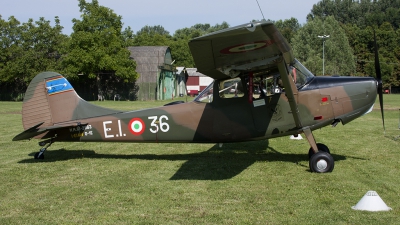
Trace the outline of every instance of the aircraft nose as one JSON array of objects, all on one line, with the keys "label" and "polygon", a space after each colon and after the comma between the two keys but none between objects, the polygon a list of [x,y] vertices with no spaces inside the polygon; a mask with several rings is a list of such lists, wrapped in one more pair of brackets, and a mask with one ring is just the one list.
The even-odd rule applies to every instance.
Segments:
[{"label": "aircraft nose", "polygon": [[[351,101],[356,101],[360,100],[362,104],[355,108],[363,107],[366,104],[372,106],[374,103],[377,96],[377,82],[374,78],[370,77],[356,77],[359,78],[356,82],[350,84],[347,91],[345,92],[349,93],[349,97],[353,100]],[[344,87],[346,88],[346,84]]]},{"label": "aircraft nose", "polygon": [[375,102],[377,95],[377,83],[375,79],[371,77],[316,77],[316,78],[321,95],[329,95],[332,102],[335,118],[341,120],[343,124],[347,123],[356,118],[370,111],[371,110]]},{"label": "aircraft nose", "polygon": [[371,111],[376,99],[377,95],[377,82],[374,78],[370,77],[354,77],[343,83],[342,82],[343,88],[348,98],[344,98],[342,102],[343,110],[345,114],[342,118],[342,123],[344,124],[349,122],[354,119],[367,113]]}]

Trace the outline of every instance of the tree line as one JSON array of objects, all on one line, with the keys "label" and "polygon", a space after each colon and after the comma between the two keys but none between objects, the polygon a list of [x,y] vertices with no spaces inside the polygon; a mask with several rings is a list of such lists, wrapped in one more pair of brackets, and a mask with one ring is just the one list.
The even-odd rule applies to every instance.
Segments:
[{"label": "tree line", "polygon": [[[3,93],[0,100],[22,100],[22,95],[30,81],[35,75],[43,71],[57,71],[66,76],[75,86],[101,92],[111,92],[116,89],[125,89],[126,99],[134,90],[134,83],[140,74],[135,73],[136,63],[129,58],[128,46],[169,46],[176,66],[196,67],[188,46],[189,39],[230,27],[226,21],[216,25],[204,24],[196,24],[190,27],[176,30],[173,35],[161,26],[145,26],[135,33],[129,26],[123,29],[122,18],[111,9],[100,5],[97,0],[89,2],[78,0],[81,17],[73,20],[73,32],[69,36],[62,33],[59,17],[54,18],[55,25],[51,27],[49,19],[41,18],[37,21],[30,20],[22,23],[12,16],[6,20],[0,16],[0,45],[2,49],[0,53],[0,87]],[[375,76],[373,34],[376,33],[379,49],[384,88],[389,88],[400,85],[400,71],[399,67],[400,53],[399,42],[400,0],[322,0],[312,7],[305,24],[300,24],[296,18],[274,21],[277,27],[292,46],[294,54],[310,71],[317,75],[332,75]],[[8,96],[3,96],[6,89]],[[325,35],[330,38],[320,38]],[[88,100],[93,100],[89,95]]]}]

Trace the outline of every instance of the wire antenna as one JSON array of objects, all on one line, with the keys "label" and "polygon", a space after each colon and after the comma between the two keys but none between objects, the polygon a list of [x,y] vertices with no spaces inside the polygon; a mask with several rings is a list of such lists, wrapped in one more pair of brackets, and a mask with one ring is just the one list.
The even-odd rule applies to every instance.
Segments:
[{"label": "wire antenna", "polygon": [[259,3],[258,0],[256,0],[257,3],[263,18],[265,21],[265,18]]}]

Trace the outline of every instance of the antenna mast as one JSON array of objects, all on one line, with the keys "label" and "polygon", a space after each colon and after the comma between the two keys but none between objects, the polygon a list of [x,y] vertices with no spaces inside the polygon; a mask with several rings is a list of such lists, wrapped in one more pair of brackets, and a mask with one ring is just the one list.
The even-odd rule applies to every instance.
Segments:
[{"label": "antenna mast", "polygon": [[265,21],[265,18],[262,11],[260,6],[258,0],[256,0],[257,3],[263,18]]}]

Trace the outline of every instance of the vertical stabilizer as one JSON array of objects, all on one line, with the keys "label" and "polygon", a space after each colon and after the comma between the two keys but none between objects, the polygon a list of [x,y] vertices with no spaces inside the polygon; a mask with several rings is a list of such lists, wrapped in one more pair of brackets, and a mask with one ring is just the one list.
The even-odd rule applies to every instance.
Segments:
[{"label": "vertical stabilizer", "polygon": [[108,109],[91,104],[80,98],[66,78],[59,74],[54,72],[44,72],[39,74],[31,81],[25,94],[22,110],[22,114],[23,126],[25,130],[40,123],[43,123],[41,127],[53,126],[55,124],[70,121],[112,114],[120,112],[112,109]]},{"label": "vertical stabilizer", "polygon": [[45,126],[52,126],[52,121],[50,107],[47,98],[47,92],[45,88],[45,78],[53,76],[58,75],[57,73],[45,72],[38,75],[34,77],[34,78],[29,85],[26,91],[24,98],[22,110],[22,116],[23,126],[25,130],[39,123],[44,122],[42,125]]}]

